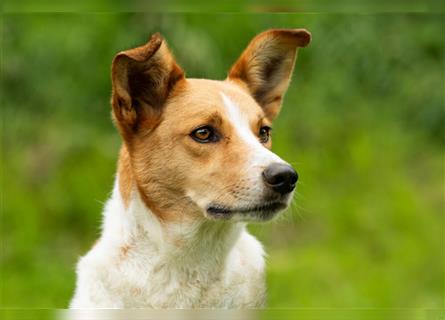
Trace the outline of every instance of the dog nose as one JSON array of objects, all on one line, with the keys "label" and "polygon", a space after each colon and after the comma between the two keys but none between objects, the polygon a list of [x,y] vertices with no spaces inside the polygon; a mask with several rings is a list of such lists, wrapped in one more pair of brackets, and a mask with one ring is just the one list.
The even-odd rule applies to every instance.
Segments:
[{"label": "dog nose", "polygon": [[295,187],[298,179],[298,175],[296,171],[290,166],[286,164],[278,163],[271,163],[263,172],[263,178],[265,183],[271,188],[275,191],[283,195],[291,192]]}]

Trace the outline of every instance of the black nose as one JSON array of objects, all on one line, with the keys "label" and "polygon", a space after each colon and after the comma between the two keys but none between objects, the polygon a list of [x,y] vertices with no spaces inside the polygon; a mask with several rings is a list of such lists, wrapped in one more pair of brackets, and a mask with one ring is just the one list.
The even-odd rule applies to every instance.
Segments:
[{"label": "black nose", "polygon": [[275,191],[283,195],[291,192],[295,187],[296,183],[298,179],[298,175],[296,171],[290,166],[285,164],[279,163],[273,163],[266,168],[263,172],[263,178],[266,184]]}]

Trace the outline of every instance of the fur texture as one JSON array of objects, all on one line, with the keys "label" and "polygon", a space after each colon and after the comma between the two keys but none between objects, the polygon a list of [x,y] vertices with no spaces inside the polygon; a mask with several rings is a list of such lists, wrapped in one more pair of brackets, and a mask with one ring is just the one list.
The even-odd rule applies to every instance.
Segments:
[{"label": "fur texture", "polygon": [[225,222],[221,223],[207,222],[185,225],[181,223],[165,226],[149,211],[139,197],[137,192],[133,192],[130,204],[126,210],[120,195],[117,178],[112,197],[105,206],[102,236],[91,251],[79,261],[77,269],[78,280],[76,292],[70,306],[72,308],[227,308],[261,307],[265,304],[265,298],[263,249],[260,243],[245,230],[245,224]]},{"label": "fur texture", "polygon": [[273,29],[256,36],[231,69],[225,81],[186,79],[180,66],[176,63],[165,42],[157,33],[146,45],[118,53],[112,63],[112,106],[113,118],[123,140],[113,194],[105,206],[101,237],[94,246],[78,263],[76,289],[70,308],[257,308],[265,305],[264,252],[260,243],[246,231],[246,222],[270,220],[290,203],[298,175],[287,192],[275,190],[264,176],[265,169],[275,164],[293,171],[285,161],[271,152],[270,125],[280,109],[282,98],[288,86],[295,61],[297,48],[309,43],[310,34],[302,29]]}]

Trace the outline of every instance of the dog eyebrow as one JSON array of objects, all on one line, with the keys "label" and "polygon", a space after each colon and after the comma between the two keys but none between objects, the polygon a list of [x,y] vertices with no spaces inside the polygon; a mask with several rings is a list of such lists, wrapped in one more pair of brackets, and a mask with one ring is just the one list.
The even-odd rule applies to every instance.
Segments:
[{"label": "dog eyebrow", "polygon": [[223,121],[221,116],[218,112],[214,112],[208,115],[204,118],[206,122],[211,123],[217,125],[221,125]]},{"label": "dog eyebrow", "polygon": [[214,112],[208,112],[202,111],[198,113],[197,113],[192,116],[194,118],[200,119],[202,123],[210,123],[216,125],[221,125],[223,121],[222,117],[221,116],[218,112],[212,111]]},{"label": "dog eyebrow", "polygon": [[257,119],[258,117],[257,123],[258,127],[262,125],[262,124],[270,126],[271,124],[269,120],[265,117],[266,116],[262,114],[258,114]]}]

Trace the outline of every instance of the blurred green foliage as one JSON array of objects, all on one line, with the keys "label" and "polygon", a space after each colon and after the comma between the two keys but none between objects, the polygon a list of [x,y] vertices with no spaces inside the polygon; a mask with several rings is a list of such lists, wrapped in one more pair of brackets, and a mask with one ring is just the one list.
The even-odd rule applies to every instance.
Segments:
[{"label": "blurred green foliage", "polygon": [[7,14],[3,16],[2,70],[2,249],[1,262],[2,288],[1,305],[5,307],[66,308],[73,291],[75,278],[74,269],[78,257],[86,252],[99,234],[102,207],[111,190],[120,140],[110,120],[110,63],[116,52],[144,43],[151,33],[161,31],[189,76],[222,79],[247,43],[257,33],[271,27],[305,27],[313,33],[313,43],[300,51],[293,79],[280,116],[274,125],[274,151],[294,165],[301,177],[294,206],[279,220],[270,224],[251,226],[251,230],[262,240],[268,253],[269,306],[277,308],[308,307],[407,307],[438,308],[444,306],[444,250],[443,246],[445,109],[444,100],[444,14],[432,14],[155,14]]}]

